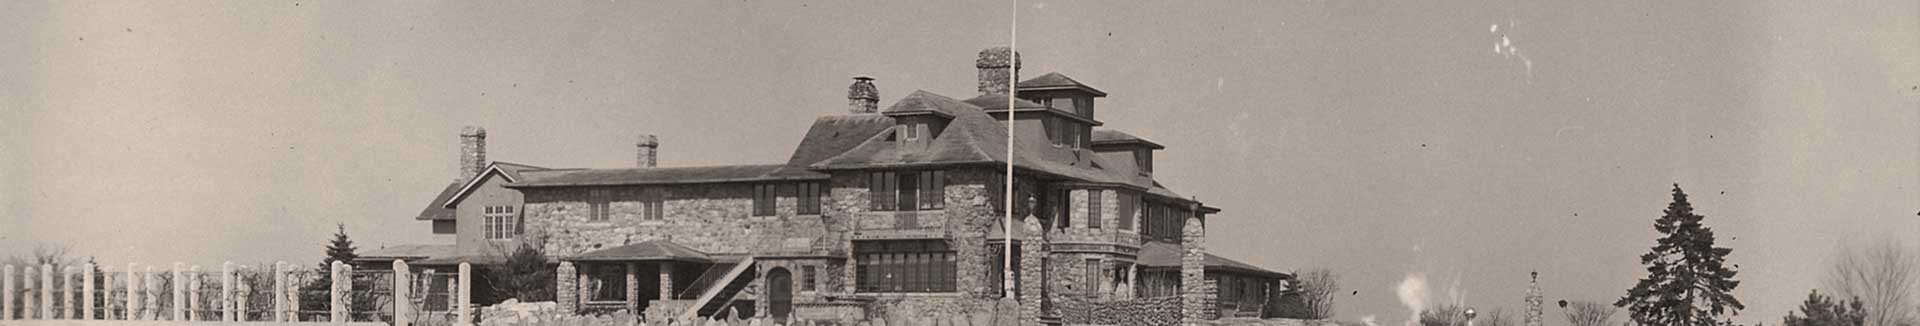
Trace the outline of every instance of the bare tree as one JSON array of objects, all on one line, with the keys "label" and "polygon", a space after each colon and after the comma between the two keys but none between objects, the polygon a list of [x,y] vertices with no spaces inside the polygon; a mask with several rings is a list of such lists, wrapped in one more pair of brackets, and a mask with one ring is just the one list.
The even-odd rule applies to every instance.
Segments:
[{"label": "bare tree", "polygon": [[1920,285],[1920,275],[1916,275],[1916,269],[1920,269],[1920,255],[1899,243],[1884,240],[1864,248],[1843,248],[1832,268],[1826,281],[1827,290],[1840,298],[1853,298],[1863,303],[1867,313],[1866,326],[1909,326],[1920,324],[1916,316],[1915,288]]},{"label": "bare tree", "polygon": [[1611,317],[1616,313],[1618,308],[1614,306],[1598,302],[1588,301],[1576,301],[1567,306],[1564,312],[1567,320],[1572,326],[1612,326]]},{"label": "bare tree", "polygon": [[1483,312],[1477,312],[1478,316],[1473,319],[1473,326],[1516,326],[1513,316],[1507,313],[1504,309],[1497,308],[1493,308]]},{"label": "bare tree", "polygon": [[1303,307],[1309,319],[1325,319],[1332,318],[1334,314],[1334,294],[1340,290],[1337,276],[1329,269],[1321,268],[1317,268],[1298,273],[1298,279]]},{"label": "bare tree", "polygon": [[1427,309],[1420,312],[1418,323],[1422,326],[1465,326],[1467,319],[1465,315],[1467,308],[1456,304],[1442,304]]}]

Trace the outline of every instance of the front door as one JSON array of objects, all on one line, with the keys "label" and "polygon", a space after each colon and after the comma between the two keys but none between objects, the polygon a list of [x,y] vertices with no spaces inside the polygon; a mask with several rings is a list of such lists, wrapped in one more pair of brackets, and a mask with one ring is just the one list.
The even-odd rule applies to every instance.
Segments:
[{"label": "front door", "polygon": [[792,309],[792,286],[791,273],[784,267],[771,270],[767,276],[769,308],[769,312],[777,323],[783,324],[787,322],[787,318]]}]

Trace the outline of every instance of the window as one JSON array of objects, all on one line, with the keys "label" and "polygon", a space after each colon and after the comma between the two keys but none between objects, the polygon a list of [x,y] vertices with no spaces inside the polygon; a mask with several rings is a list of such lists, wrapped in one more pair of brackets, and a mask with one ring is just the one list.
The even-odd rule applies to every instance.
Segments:
[{"label": "window", "polygon": [[1135,155],[1134,155],[1136,166],[1143,172],[1149,173],[1153,171],[1153,167],[1152,150],[1148,149],[1140,149],[1135,151]]},{"label": "window", "polygon": [[801,269],[802,274],[800,288],[801,291],[816,291],[817,270],[816,266],[809,265],[807,266],[802,266]]},{"label": "window", "polygon": [[905,135],[903,138],[907,140],[915,140],[919,138],[918,133],[920,124],[902,124],[903,130]]},{"label": "window", "polygon": [[483,214],[484,236],[488,239],[511,239],[518,235],[518,222],[515,207],[510,206],[486,206],[483,210]]},{"label": "window", "polygon": [[1086,219],[1087,227],[1091,229],[1097,229],[1101,228],[1104,221],[1102,211],[1102,199],[1104,191],[1097,189],[1087,189],[1087,214],[1088,218]]},{"label": "window", "polygon": [[877,172],[869,173],[868,181],[871,209],[875,211],[910,210],[935,210],[944,209],[944,194],[945,178],[944,171],[935,170],[931,171]]},{"label": "window", "polygon": [[775,215],[775,211],[777,196],[776,184],[758,184],[754,186],[753,209],[753,216],[770,216]]},{"label": "window", "polygon": [[797,214],[810,215],[820,214],[823,208],[825,195],[827,192],[825,183],[819,182],[808,182],[798,184],[799,188]]},{"label": "window", "polygon": [[896,175],[892,172],[870,172],[868,181],[870,200],[870,209],[874,211],[891,211],[895,209],[895,200],[894,202]]},{"label": "window", "polygon": [[608,189],[593,189],[589,191],[590,221],[607,221],[609,218],[609,209],[608,204],[611,196]]},{"label": "window", "polygon": [[1085,272],[1084,284],[1088,299],[1097,298],[1099,294],[1101,275],[1101,261],[1098,259],[1086,259],[1084,268]]},{"label": "window", "polygon": [[894,293],[955,292],[956,257],[944,240],[890,240],[886,241],[855,241],[853,250],[856,263],[856,291],[871,293],[877,292]]},{"label": "window", "polygon": [[1062,229],[1070,228],[1072,217],[1071,215],[1070,194],[1070,189],[1059,189],[1050,192],[1048,200],[1051,209],[1055,217],[1055,227]]},{"label": "window", "polygon": [[[918,206],[920,210],[935,210],[944,208],[944,185],[945,179],[943,171],[936,170],[934,171],[920,171],[916,173],[920,179],[919,184],[919,201]],[[905,185],[901,188],[905,189]]]},{"label": "window", "polygon": [[589,293],[588,301],[611,301],[622,302],[626,300],[627,285],[625,265],[594,265],[587,271],[588,279],[587,289]]},{"label": "window", "polygon": [[[1000,244],[989,244],[987,253],[992,259],[988,264],[988,270],[989,274],[985,279],[990,281],[988,293],[1001,294],[1005,286],[1007,262],[1002,260],[1006,255],[1006,248]],[[1021,269],[1021,247],[1018,243],[1012,247],[1012,255],[1011,267],[1015,274],[1012,296],[1017,298],[1020,294],[1019,290],[1021,282],[1017,274]]]},{"label": "window", "polygon": [[664,201],[661,195],[657,193],[652,193],[642,199],[643,219],[652,221],[663,220],[663,207]]},{"label": "window", "polygon": [[1133,226],[1138,202],[1136,196],[1130,193],[1123,191],[1117,191],[1118,228],[1121,230],[1133,230]]}]

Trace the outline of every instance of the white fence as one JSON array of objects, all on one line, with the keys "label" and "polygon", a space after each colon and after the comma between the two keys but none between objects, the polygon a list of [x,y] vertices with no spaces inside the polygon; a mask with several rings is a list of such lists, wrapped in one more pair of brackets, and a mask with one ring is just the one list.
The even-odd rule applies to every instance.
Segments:
[{"label": "white fence", "polygon": [[[456,273],[413,273],[405,262],[395,260],[391,272],[369,271],[356,274],[352,266],[335,261],[325,273],[330,282],[324,311],[302,310],[300,290],[317,272],[296,271],[286,262],[275,263],[269,274],[263,275],[249,267],[225,263],[216,273],[174,262],[168,271],[157,271],[155,266],[127,265],[125,272],[89,264],[69,267],[56,271],[53,265],[18,267],[9,264],[0,269],[0,325],[112,325],[129,323],[194,325],[227,323],[272,324],[385,324],[380,318],[397,326],[433,324],[473,325],[473,310],[470,297],[472,266],[463,262]],[[391,275],[390,279],[361,277],[362,283],[385,288],[384,301],[368,294],[378,292],[373,289],[354,289],[356,276]],[[444,305],[424,304],[435,296],[434,288],[444,288]],[[447,319],[444,324],[430,321],[434,309]],[[351,311],[354,306],[383,311]],[[272,301],[270,306],[253,300],[257,297]],[[218,278],[217,289],[207,280]],[[356,306],[355,299],[368,301]]]}]

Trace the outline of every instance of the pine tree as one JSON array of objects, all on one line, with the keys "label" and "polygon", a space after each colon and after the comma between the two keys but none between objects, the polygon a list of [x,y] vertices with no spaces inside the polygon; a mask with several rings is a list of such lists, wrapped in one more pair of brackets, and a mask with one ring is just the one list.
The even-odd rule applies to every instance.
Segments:
[{"label": "pine tree", "polygon": [[1664,235],[1649,252],[1640,257],[1649,275],[1642,279],[1613,305],[1627,308],[1633,321],[1642,325],[1681,326],[1716,326],[1716,319],[1724,314],[1736,313],[1745,307],[1730,292],[1740,284],[1735,278],[1737,271],[1725,265],[1725,256],[1732,252],[1729,248],[1715,247],[1713,231],[1701,223],[1704,217],[1695,213],[1682,189],[1675,183],[1672,202],[1663,216],[1654,222],[1655,230]]},{"label": "pine tree", "polygon": [[[345,264],[351,263],[357,257],[356,248],[344,230],[344,224],[337,224],[337,231],[325,249],[326,257],[318,263],[318,267],[315,271],[316,277],[300,289],[300,310],[307,311],[325,311],[329,304],[329,293],[332,285],[331,264],[337,260]],[[356,288],[360,288],[361,284],[355,284]],[[356,305],[362,304],[357,300]]]},{"label": "pine tree", "polygon": [[350,263],[358,257],[356,253],[357,248],[353,244],[344,230],[344,224],[337,224],[337,232],[325,250],[327,257],[320,262],[318,268],[323,271],[329,271],[331,268],[330,264],[335,261],[339,261],[343,263]]},{"label": "pine tree", "polygon": [[1808,298],[1800,308],[1806,316],[1798,316],[1791,312],[1784,319],[1784,326],[1861,326],[1865,324],[1867,314],[1862,302],[1857,300],[1844,300],[1840,302],[1835,302],[1830,298],[1814,291],[1810,293]]}]

